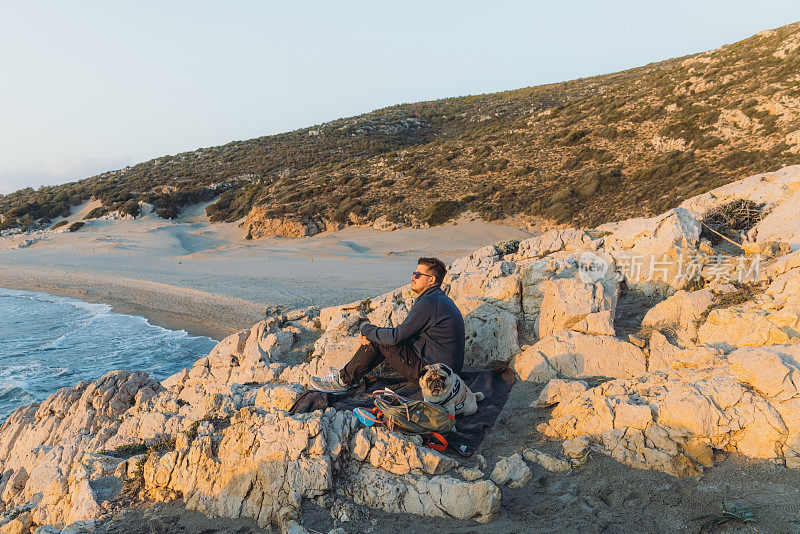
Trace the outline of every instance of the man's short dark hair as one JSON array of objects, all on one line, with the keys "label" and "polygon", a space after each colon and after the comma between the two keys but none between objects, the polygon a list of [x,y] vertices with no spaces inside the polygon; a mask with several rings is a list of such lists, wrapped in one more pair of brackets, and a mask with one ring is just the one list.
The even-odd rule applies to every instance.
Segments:
[{"label": "man's short dark hair", "polygon": [[447,270],[445,265],[442,261],[437,258],[420,257],[418,260],[418,264],[426,266],[435,276],[435,283],[440,285],[443,280]]}]

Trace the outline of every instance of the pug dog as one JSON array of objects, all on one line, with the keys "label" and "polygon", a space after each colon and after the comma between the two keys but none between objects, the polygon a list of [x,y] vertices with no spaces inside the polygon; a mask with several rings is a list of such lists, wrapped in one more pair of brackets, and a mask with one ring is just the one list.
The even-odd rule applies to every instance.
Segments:
[{"label": "pug dog", "polygon": [[439,405],[446,409],[451,416],[460,415],[472,415],[478,410],[477,401],[484,400],[484,394],[480,392],[474,394],[459,376],[447,365],[440,363],[424,366],[424,372],[419,381],[424,401]]}]

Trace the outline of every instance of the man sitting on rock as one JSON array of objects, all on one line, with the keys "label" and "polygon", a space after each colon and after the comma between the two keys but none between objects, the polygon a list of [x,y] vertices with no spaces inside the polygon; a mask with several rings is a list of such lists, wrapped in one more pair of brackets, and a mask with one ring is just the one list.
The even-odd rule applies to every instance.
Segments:
[{"label": "man sitting on rock", "polygon": [[423,257],[418,260],[417,270],[412,273],[411,289],[418,296],[406,319],[396,327],[380,327],[367,323],[361,326],[361,345],[352,358],[343,368],[332,368],[329,377],[311,377],[311,387],[319,391],[336,394],[346,394],[350,387],[358,385],[366,374],[385,360],[394,369],[410,381],[417,382],[422,375],[424,366],[435,363],[444,363],[456,373],[460,372],[463,365],[465,345],[465,334],[463,317],[453,301],[444,293],[440,287],[446,272],[445,264],[440,259]]}]

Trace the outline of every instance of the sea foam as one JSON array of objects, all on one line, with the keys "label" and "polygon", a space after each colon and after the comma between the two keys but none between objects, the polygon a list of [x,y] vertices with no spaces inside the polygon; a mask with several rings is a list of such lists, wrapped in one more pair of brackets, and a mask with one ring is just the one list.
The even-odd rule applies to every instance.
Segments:
[{"label": "sea foam", "polygon": [[42,400],[62,387],[75,385],[78,381],[96,379],[109,370],[120,369],[145,371],[160,380],[185,367],[209,352],[217,342],[209,338],[192,336],[183,331],[168,330],[151,324],[144,317],[114,313],[109,305],[83,302],[77,299],[53,296],[48,294],[0,288],[0,421],[15,409],[29,403]]}]

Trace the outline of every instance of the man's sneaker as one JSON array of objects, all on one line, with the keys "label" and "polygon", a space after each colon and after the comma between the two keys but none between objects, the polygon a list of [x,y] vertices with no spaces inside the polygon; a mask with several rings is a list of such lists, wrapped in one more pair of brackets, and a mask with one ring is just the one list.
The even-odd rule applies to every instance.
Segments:
[{"label": "man's sneaker", "polygon": [[350,387],[341,380],[340,375],[340,368],[331,367],[329,376],[322,377],[311,377],[310,382],[310,387],[318,391],[339,395],[346,394]]}]

